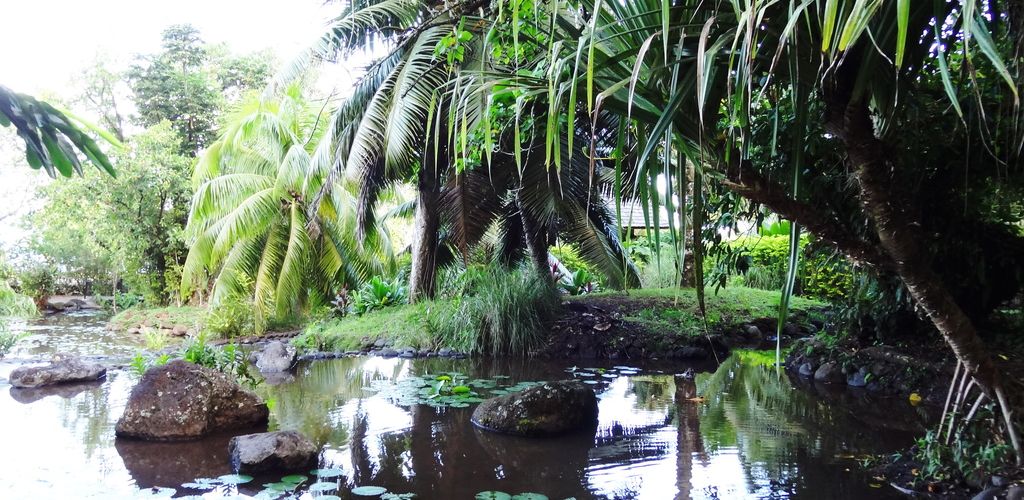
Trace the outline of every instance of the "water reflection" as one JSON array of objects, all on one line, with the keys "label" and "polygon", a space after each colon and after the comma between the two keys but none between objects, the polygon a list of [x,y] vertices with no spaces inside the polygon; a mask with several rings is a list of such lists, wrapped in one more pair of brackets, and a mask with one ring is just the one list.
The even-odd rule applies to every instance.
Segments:
[{"label": "water reflection", "polygon": [[27,320],[16,321],[10,325],[12,331],[25,333],[29,335],[17,344],[8,357],[13,358],[48,358],[56,353],[66,353],[78,356],[98,356],[128,359],[145,344],[140,335],[135,335],[107,330],[106,323],[109,315],[102,311],[80,311],[55,314]]},{"label": "water reflection", "polygon": [[[640,375],[611,379],[599,389],[600,421],[596,433],[541,440],[511,437],[478,430],[469,423],[472,408],[403,407],[366,389],[376,382],[456,370],[473,377],[511,376],[510,382],[566,378],[565,365],[529,360],[419,360],[352,358],[301,364],[295,378],[257,389],[272,402],[271,429],[300,429],[322,446],[321,467],[340,467],[344,486],[379,485],[397,493],[414,492],[421,498],[472,498],[478,491],[539,492],[554,498],[600,499],[623,498],[742,498],[746,497],[855,498],[897,496],[889,490],[873,488],[847,456],[893,449],[909,443],[908,429],[885,426],[885,413],[911,422],[919,416],[902,401],[888,402],[847,394],[871,403],[848,410],[830,404],[829,395],[797,390],[782,372],[735,355],[712,372],[698,373],[695,379],[677,376],[686,366],[646,366]],[[0,411],[8,453],[0,455],[0,471],[23,479],[14,486],[13,498],[70,496],[120,496],[153,486],[174,487],[197,478],[228,473],[227,436],[192,443],[158,444],[113,440],[113,428],[134,380],[124,372],[112,372],[107,383],[45,393],[23,393],[0,386]]]}]

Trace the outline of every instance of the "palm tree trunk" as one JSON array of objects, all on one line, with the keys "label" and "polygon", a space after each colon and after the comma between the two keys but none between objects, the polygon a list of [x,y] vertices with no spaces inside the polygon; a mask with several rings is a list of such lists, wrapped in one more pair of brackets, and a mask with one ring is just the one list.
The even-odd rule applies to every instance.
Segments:
[{"label": "palm tree trunk", "polygon": [[521,219],[523,223],[524,235],[525,241],[531,261],[539,276],[544,277],[551,277],[548,261],[548,241],[547,228],[539,221],[521,209]]},{"label": "palm tree trunk", "polygon": [[836,110],[843,115],[833,117],[831,128],[843,143],[860,188],[860,197],[866,212],[873,221],[881,246],[894,262],[894,268],[916,303],[925,313],[953,351],[985,393],[1000,403],[1011,440],[1020,462],[1022,449],[1013,422],[1012,409],[1008,407],[1000,374],[971,320],[958,304],[938,273],[933,270],[921,244],[925,239],[920,227],[903,208],[904,203],[893,196],[890,172],[892,166],[887,163],[882,142],[875,137],[868,104],[861,101],[848,101]]},{"label": "palm tree trunk", "polygon": [[418,185],[418,197],[414,219],[414,240],[412,244],[412,266],[409,278],[409,297],[410,303],[431,298],[435,295],[438,245],[438,232],[440,228],[439,202],[440,198],[440,183],[437,177],[437,170],[424,165],[420,170]]}]

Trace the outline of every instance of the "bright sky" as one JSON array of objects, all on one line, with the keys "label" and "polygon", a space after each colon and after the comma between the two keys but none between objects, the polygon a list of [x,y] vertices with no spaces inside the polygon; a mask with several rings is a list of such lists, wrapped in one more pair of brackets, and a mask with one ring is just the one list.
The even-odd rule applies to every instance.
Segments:
[{"label": "bright sky", "polygon": [[[160,49],[161,32],[170,25],[189,23],[196,27],[207,43],[225,43],[233,53],[242,54],[271,48],[279,62],[286,62],[312,43],[323,32],[325,25],[343,9],[337,2],[326,5],[322,0],[0,0],[3,4],[3,27],[0,31],[0,84],[18,92],[40,96],[53,95],[69,98],[76,92],[74,78],[101,56],[112,63],[112,69],[125,69],[137,54],[155,53]],[[20,155],[0,154],[0,198],[7,207],[18,207],[14,214],[0,210],[0,248],[16,246],[25,235],[17,220],[39,201],[28,196],[38,184],[48,182],[46,175],[28,169]],[[331,68],[324,68],[320,87],[329,92],[334,86],[341,96],[370,59],[358,54]],[[87,175],[96,175],[96,170],[88,169]]]},{"label": "bright sky", "polygon": [[235,52],[248,52],[269,48],[284,62],[315,39],[332,15],[340,10],[339,4],[323,5],[323,0],[176,0],[168,1],[132,0],[4,0],[4,28],[0,32],[0,83],[16,91],[27,93],[53,92],[59,94],[70,85],[69,80],[92,62],[98,54],[104,54],[115,60],[128,61],[136,54],[156,52],[160,47],[160,34],[168,25],[190,23],[199,29],[204,40],[215,43],[224,42]]}]

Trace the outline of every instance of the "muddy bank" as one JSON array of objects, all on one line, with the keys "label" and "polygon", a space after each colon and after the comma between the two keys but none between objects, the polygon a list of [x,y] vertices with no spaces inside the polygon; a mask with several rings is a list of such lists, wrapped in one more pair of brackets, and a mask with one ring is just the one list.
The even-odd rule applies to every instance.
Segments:
[{"label": "muddy bank", "polygon": [[[627,296],[576,297],[566,302],[564,315],[553,324],[550,334],[543,345],[532,354],[547,358],[648,359],[721,360],[728,356],[730,351],[737,348],[763,349],[776,347],[777,319],[767,317],[722,317],[711,319],[705,325],[697,311],[673,304],[671,300],[654,298],[634,298]],[[785,346],[794,340],[814,334],[824,326],[819,318],[825,311],[810,312],[797,309],[783,329],[782,341]],[[658,320],[662,315],[669,315],[679,323],[678,317],[687,315],[696,328],[689,328]],[[656,318],[652,321],[643,320],[644,316]]]}]

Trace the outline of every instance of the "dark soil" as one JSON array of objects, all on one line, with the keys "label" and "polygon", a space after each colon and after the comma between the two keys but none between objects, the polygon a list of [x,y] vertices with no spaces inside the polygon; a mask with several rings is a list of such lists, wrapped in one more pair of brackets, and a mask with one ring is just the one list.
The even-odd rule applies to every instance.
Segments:
[{"label": "dark soil", "polygon": [[[628,319],[644,311],[656,311],[677,308],[670,300],[655,298],[638,298],[627,296],[584,296],[567,300],[562,317],[556,321],[545,344],[533,354],[549,358],[627,359],[681,359],[704,360],[724,359],[733,348],[774,348],[777,320],[773,318],[755,318],[733,323],[709,324],[704,331],[696,334],[689,330],[667,326],[656,328],[651,325]],[[796,339],[810,335],[821,327],[821,323],[810,319],[805,311],[794,311],[792,322],[785,325],[782,338],[784,345]],[[693,311],[694,319],[699,318],[698,312]]]}]

